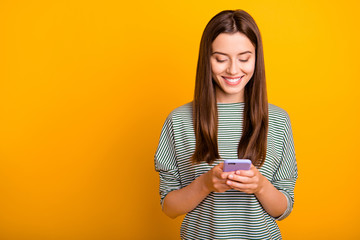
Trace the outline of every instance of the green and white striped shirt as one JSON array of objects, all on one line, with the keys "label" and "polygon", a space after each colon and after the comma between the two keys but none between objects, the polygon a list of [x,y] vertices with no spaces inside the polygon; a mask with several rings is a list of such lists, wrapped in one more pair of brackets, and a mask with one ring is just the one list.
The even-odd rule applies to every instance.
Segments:
[{"label": "green and white striped shirt", "polygon": [[[254,194],[248,194],[232,189],[222,193],[211,192],[195,209],[186,214],[181,227],[181,239],[281,239],[281,233],[275,220],[282,220],[290,214],[294,201],[294,188],[297,177],[297,170],[291,126],[288,114],[282,109],[269,103],[269,122],[267,152],[265,163],[259,170],[271,183],[287,197],[288,206],[283,215],[275,219],[264,210]],[[218,160],[211,165],[206,163],[192,164],[190,159],[195,149],[195,137],[192,116],[192,104],[188,103],[172,111],[164,123],[155,157],[155,169],[159,172],[161,204],[168,193],[174,190],[181,189],[222,161]],[[219,153],[222,159],[236,159],[238,145],[242,132],[244,103],[218,103],[218,143]]]}]

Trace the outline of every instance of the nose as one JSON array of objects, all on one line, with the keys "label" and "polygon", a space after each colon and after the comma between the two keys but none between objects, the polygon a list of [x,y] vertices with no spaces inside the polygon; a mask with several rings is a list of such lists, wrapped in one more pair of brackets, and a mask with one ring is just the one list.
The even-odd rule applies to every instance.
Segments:
[{"label": "nose", "polygon": [[227,69],[228,73],[232,75],[236,75],[238,72],[239,74],[240,68],[238,61],[234,60],[232,60],[229,65]]}]

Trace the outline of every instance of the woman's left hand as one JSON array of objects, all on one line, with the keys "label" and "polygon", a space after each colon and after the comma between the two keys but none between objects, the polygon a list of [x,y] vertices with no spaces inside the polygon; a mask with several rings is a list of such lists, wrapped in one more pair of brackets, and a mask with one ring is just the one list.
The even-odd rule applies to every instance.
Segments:
[{"label": "woman's left hand", "polygon": [[243,192],[251,194],[254,193],[259,193],[262,189],[263,186],[266,179],[258,170],[252,163],[251,166],[250,170],[238,170],[228,176],[228,181],[227,179],[226,184],[230,186],[232,188]]}]

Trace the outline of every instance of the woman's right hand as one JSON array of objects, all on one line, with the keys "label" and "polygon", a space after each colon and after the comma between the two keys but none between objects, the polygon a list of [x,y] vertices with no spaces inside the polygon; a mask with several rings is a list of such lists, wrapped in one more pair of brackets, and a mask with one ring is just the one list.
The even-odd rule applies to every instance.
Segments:
[{"label": "woman's right hand", "polygon": [[209,192],[224,192],[230,189],[231,189],[231,187],[225,183],[228,177],[228,175],[232,172],[223,172],[223,163],[220,163],[204,174],[204,178],[205,186]]}]

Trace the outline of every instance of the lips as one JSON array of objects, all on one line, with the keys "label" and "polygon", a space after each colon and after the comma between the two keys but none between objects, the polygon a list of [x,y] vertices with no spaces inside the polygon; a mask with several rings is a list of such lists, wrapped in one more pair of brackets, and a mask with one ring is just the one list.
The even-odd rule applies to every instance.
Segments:
[{"label": "lips", "polygon": [[226,84],[234,86],[239,84],[241,81],[241,80],[244,76],[245,75],[238,77],[225,77],[223,76],[221,77],[225,80]]}]

